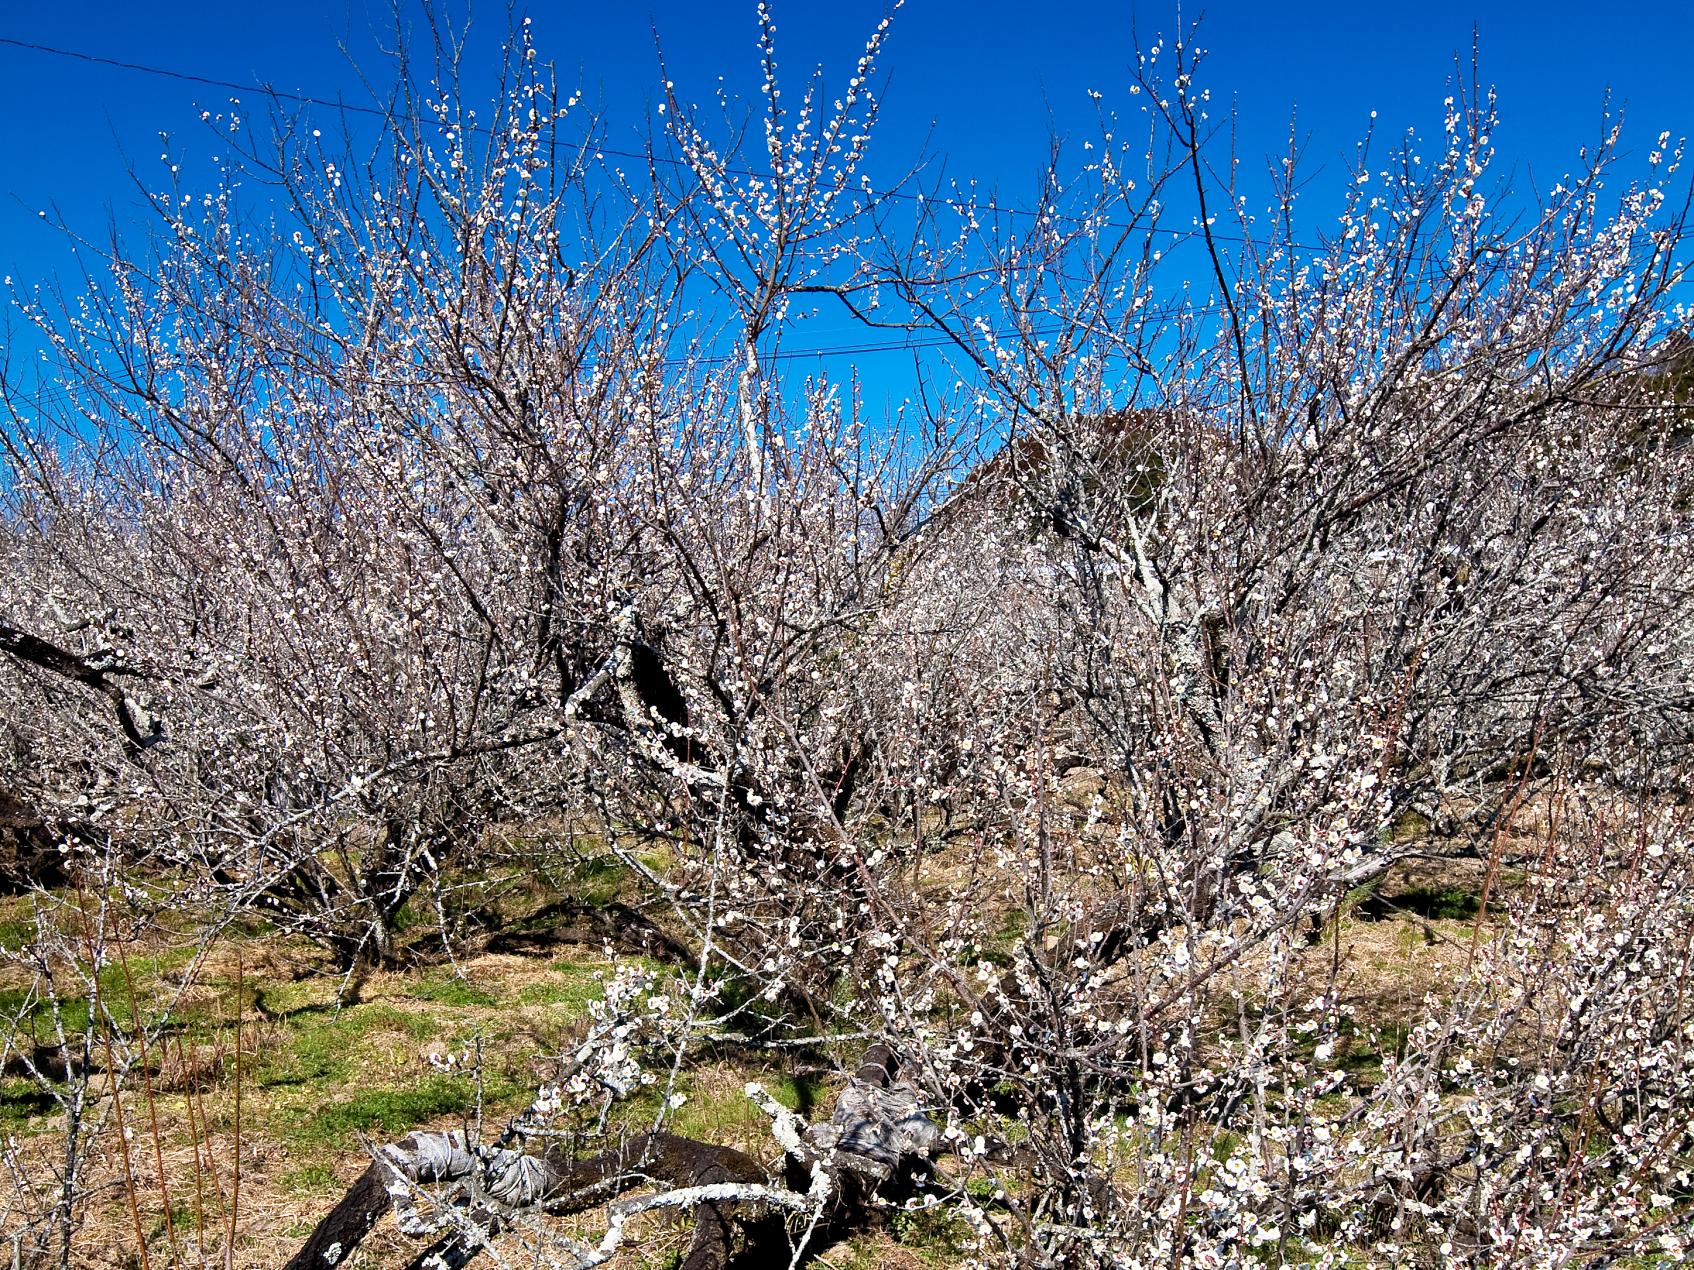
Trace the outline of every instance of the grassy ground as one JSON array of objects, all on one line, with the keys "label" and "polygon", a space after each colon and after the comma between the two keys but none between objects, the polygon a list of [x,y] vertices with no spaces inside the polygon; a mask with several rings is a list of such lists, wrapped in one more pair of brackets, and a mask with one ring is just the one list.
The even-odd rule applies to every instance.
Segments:
[{"label": "grassy ground", "polygon": [[[489,1135],[526,1104],[584,1033],[589,1006],[621,964],[643,961],[548,937],[557,924],[539,895],[519,893],[497,929],[524,953],[472,950],[451,962],[422,940],[406,970],[370,972],[350,984],[309,944],[255,926],[231,933],[197,966],[188,921],[179,939],[163,929],[124,949],[127,975],[117,966],[99,976],[99,993],[115,1014],[156,1018],[162,1002],[173,1002],[165,1043],[149,1054],[145,1080],[130,1079],[114,1112],[102,1075],[89,1082],[110,1126],[93,1161],[98,1194],[87,1207],[77,1239],[78,1263],[91,1266],[221,1265],[233,1211],[234,1267],[278,1266],[369,1162],[368,1148],[417,1128],[468,1128],[480,1120]],[[21,1054],[43,1061],[54,1050],[55,1017],[15,964],[0,974],[0,1024],[8,1033],[6,1073],[0,1077],[0,1127],[13,1149],[13,1205],[0,1198],[0,1248],[26,1208],[48,1205],[67,1120],[47,1089],[22,1066]],[[694,1061],[673,1087],[686,1100],[666,1118],[669,1131],[770,1154],[766,1123],[742,1091],[755,1078],[792,1107],[822,1096],[806,1079],[775,1065]],[[402,1265],[419,1248],[385,1221],[347,1265],[372,1268]],[[15,949],[35,932],[27,900],[0,901],[0,943]],[[616,878],[596,865],[571,880],[591,905],[617,898]],[[62,989],[58,1020],[72,1032],[89,1019],[88,997]],[[656,1091],[620,1110],[631,1125],[650,1124],[660,1107]],[[660,1227],[644,1242],[656,1256],[682,1237]],[[130,1147],[121,1152],[113,1114],[124,1119]]]},{"label": "grassy ground", "polygon": [[[618,962],[583,944],[547,943],[541,896],[519,894],[500,925],[525,952],[471,952],[454,963],[426,956],[404,971],[376,972],[348,986],[310,945],[254,927],[232,933],[196,968],[192,945],[162,933],[127,949],[128,977],[103,975],[100,990],[126,1009],[132,987],[138,1013],[175,994],[177,1022],[144,1084],[132,1081],[119,1108],[130,1132],[127,1156],[108,1133],[94,1164],[103,1189],[88,1208],[79,1239],[82,1265],[117,1267],[220,1264],[233,1211],[233,1266],[276,1267],[368,1163],[368,1147],[414,1129],[468,1126],[478,1114],[495,1127],[526,1103],[582,1032],[587,1009]],[[1481,879],[1469,866],[1446,862],[1438,869],[1405,868],[1350,902],[1314,940],[1313,963],[1339,957],[1343,1007],[1370,1026],[1354,1057],[1363,1076],[1397,1041],[1431,984],[1462,958],[1470,940]],[[774,1156],[763,1120],[741,1092],[755,1078],[792,1106],[827,1100],[833,1089],[778,1067],[725,1058],[689,1068],[677,1087],[688,1098],[668,1122],[670,1130]],[[824,1251],[824,1263],[835,1268],[949,1266],[959,1260],[959,1232],[938,1216],[904,1214],[890,1230]],[[20,1178],[49,1183],[65,1120],[49,1096],[13,1064],[0,1085],[0,1129],[12,1138]],[[18,1050],[48,1036],[51,1024],[15,977],[0,984],[0,1004]],[[419,1247],[385,1220],[348,1265],[373,1268],[402,1265]],[[664,1265],[680,1246],[681,1234],[659,1226],[627,1264]],[[0,941],[26,939],[30,925],[19,901],[0,906]],[[616,897],[616,880],[594,870],[580,880],[601,903]],[[650,1118],[657,1102],[639,1099],[626,1114]],[[86,1017],[86,1001],[66,1005],[66,1022]],[[482,1065],[473,1076],[463,1061],[481,1051]],[[16,1219],[0,1208],[0,1239]]]}]

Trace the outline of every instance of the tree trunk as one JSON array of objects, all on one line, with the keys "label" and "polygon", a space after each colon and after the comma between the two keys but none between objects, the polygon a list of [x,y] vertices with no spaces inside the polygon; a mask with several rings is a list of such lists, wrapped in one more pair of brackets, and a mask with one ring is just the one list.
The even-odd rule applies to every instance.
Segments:
[{"label": "tree trunk", "polygon": [[795,1261],[782,1210],[803,1214],[815,1247],[871,1222],[874,1198],[899,1198],[927,1179],[939,1132],[920,1109],[915,1088],[892,1081],[893,1057],[884,1046],[873,1047],[837,1100],[830,1121],[811,1126],[767,1099],[764,1105],[785,1155],[779,1182],[742,1151],[665,1133],[638,1134],[613,1150],[578,1161],[555,1147],[534,1156],[500,1148],[470,1146],[463,1133],[416,1133],[375,1151],[375,1159],[287,1264],[284,1270],[316,1270],[341,1264],[392,1206],[404,1228],[419,1234],[442,1228],[420,1222],[415,1205],[419,1186],[445,1187],[454,1201],[445,1234],[410,1263],[418,1270],[465,1266],[512,1215],[525,1211],[559,1215],[586,1210],[642,1185],[659,1185],[659,1193],[608,1204],[608,1231],[588,1265],[598,1265],[617,1251],[627,1219],[654,1207],[687,1207],[694,1229],[682,1270],[723,1270]]}]

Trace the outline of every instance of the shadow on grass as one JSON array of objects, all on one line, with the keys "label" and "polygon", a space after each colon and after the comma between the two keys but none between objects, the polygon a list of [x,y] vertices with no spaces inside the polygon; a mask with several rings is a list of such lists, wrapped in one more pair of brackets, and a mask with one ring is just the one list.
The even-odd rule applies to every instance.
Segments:
[{"label": "shadow on grass", "polygon": [[1468,921],[1475,918],[1480,908],[1480,895],[1475,889],[1461,886],[1440,886],[1420,885],[1390,894],[1376,892],[1362,900],[1355,911],[1359,917],[1370,920],[1380,920],[1400,914],[1410,914],[1426,920]]}]

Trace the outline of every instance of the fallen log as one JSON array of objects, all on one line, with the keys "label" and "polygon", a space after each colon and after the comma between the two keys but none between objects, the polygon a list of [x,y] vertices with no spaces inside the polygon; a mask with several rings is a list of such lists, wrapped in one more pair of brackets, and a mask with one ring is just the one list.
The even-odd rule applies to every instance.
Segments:
[{"label": "fallen log", "polygon": [[[605,1236],[594,1246],[559,1237],[559,1244],[584,1269],[609,1261],[625,1239],[626,1222],[639,1213],[661,1208],[686,1209],[694,1230],[681,1270],[709,1270],[806,1261],[804,1251],[871,1222],[880,1202],[901,1200],[928,1179],[941,1134],[921,1109],[916,1088],[894,1080],[894,1058],[885,1046],[872,1047],[835,1103],[829,1121],[811,1125],[751,1085],[748,1094],[771,1116],[773,1133],[784,1154],[774,1171],[739,1150],[666,1133],[637,1134],[610,1151],[579,1160],[555,1146],[533,1155],[506,1147],[473,1145],[463,1132],[415,1133],[373,1151],[373,1161],[287,1264],[286,1270],[321,1270],[341,1264],[391,1208],[406,1233],[441,1236],[410,1264],[417,1270],[456,1270],[474,1259],[500,1231],[522,1216],[569,1214],[606,1204]],[[434,1187],[439,1208],[430,1216],[417,1210],[423,1187]],[[791,1235],[786,1218],[793,1216],[804,1228],[799,1241]],[[659,1188],[650,1194],[618,1199],[640,1185]]]}]

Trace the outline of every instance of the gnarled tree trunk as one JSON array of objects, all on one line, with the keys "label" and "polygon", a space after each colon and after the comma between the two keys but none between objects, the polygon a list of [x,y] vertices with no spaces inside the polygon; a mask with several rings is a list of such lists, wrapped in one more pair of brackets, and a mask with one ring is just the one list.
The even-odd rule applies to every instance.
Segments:
[{"label": "gnarled tree trunk", "polygon": [[[773,1132],[785,1152],[777,1178],[740,1150],[665,1133],[643,1133],[602,1154],[578,1160],[555,1148],[536,1154],[470,1144],[462,1132],[413,1134],[377,1150],[373,1162],[290,1260],[284,1270],[320,1270],[341,1264],[391,1207],[409,1233],[447,1232],[411,1263],[419,1270],[464,1266],[517,1215],[533,1213],[560,1215],[607,1203],[608,1229],[598,1245],[576,1250],[580,1266],[603,1265],[622,1245],[626,1221],[640,1212],[663,1207],[689,1209],[694,1231],[682,1270],[714,1270],[792,1261],[798,1246],[781,1215],[798,1213],[813,1247],[870,1222],[875,1198],[898,1198],[927,1176],[940,1133],[920,1108],[915,1088],[892,1080],[894,1060],[885,1046],[869,1051],[825,1123],[810,1125],[766,1098],[762,1105],[774,1117]],[[421,1221],[416,1209],[420,1186],[444,1187],[452,1208]],[[655,1193],[621,1200],[616,1197],[639,1186],[657,1186]]]}]

